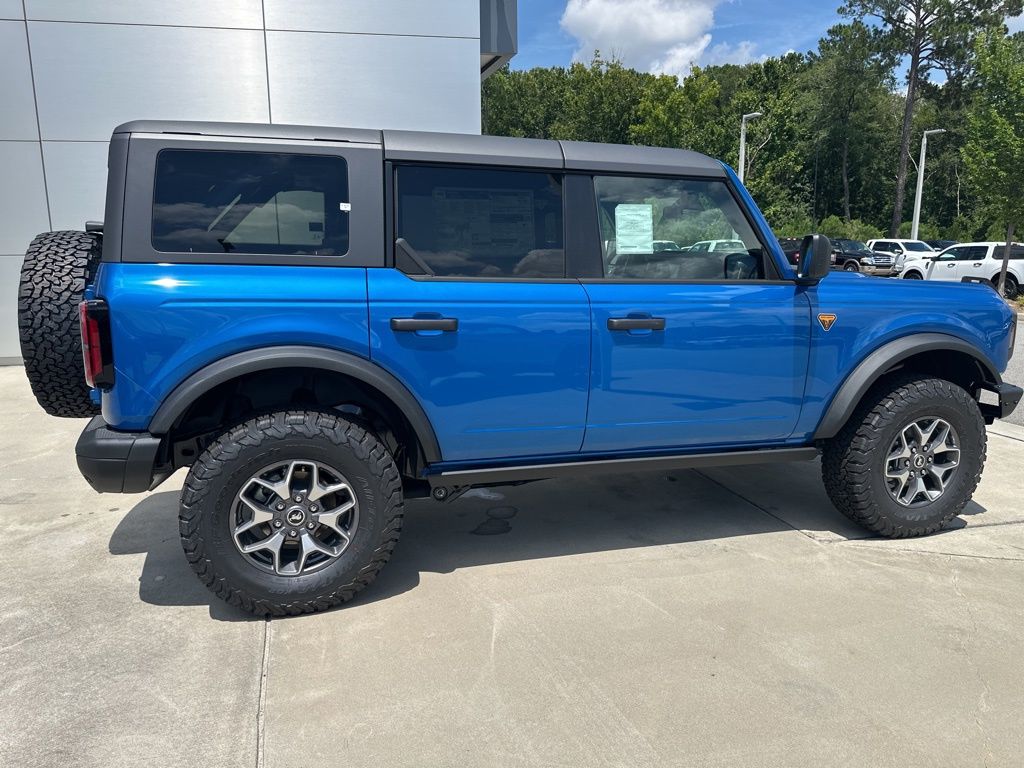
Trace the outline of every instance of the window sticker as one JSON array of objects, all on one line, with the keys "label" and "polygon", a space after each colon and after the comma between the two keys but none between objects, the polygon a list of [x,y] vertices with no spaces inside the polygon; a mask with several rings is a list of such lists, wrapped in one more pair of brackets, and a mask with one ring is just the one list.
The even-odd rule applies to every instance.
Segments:
[{"label": "window sticker", "polygon": [[616,250],[618,254],[649,254],[653,252],[654,238],[653,206],[648,204],[618,204],[615,209],[615,224]]}]

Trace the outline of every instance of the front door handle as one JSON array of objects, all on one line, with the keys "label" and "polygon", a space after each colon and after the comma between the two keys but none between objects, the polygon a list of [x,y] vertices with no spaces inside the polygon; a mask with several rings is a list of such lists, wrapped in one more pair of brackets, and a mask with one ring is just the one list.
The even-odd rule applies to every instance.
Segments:
[{"label": "front door handle", "polygon": [[975,267],[981,267],[982,265],[982,263],[980,262],[976,262],[972,265]]},{"label": "front door handle", "polygon": [[435,318],[410,317],[400,318],[390,318],[390,326],[393,331],[400,332],[435,331],[441,331],[454,332],[458,330],[458,318]]},{"label": "front door handle", "polygon": [[608,330],[619,331],[646,330],[656,330],[661,331],[665,329],[665,319],[658,317],[625,317],[621,318],[609,318],[607,322]]}]

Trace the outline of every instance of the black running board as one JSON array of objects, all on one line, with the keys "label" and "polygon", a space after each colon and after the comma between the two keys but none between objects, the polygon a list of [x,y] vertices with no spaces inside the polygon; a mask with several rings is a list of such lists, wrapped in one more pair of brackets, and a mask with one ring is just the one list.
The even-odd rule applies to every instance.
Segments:
[{"label": "black running board", "polygon": [[432,488],[445,487],[452,488],[479,485],[499,485],[562,477],[580,476],[597,473],[609,474],[639,471],[658,471],[812,460],[818,456],[819,450],[813,447],[788,448],[696,454],[596,460],[587,460],[559,463],[473,468],[430,473],[429,467],[426,478]]}]

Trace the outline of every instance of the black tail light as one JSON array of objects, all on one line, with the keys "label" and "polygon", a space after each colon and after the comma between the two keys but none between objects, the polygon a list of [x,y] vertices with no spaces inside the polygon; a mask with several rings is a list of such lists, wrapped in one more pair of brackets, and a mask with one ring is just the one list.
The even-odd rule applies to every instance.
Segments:
[{"label": "black tail light", "polygon": [[88,300],[80,303],[80,320],[83,360],[86,381],[89,386],[104,389],[112,387],[114,382],[114,374],[108,306],[104,300]]}]

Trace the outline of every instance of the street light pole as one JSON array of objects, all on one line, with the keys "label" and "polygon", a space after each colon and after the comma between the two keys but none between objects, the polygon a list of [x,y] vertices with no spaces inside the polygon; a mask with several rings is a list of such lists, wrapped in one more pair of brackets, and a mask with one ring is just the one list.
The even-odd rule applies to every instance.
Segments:
[{"label": "street light pole", "polygon": [[946,129],[933,129],[924,131],[922,138],[916,189],[916,194],[911,233],[911,239],[915,240],[918,239],[920,217],[922,202],[924,175],[928,136],[945,133]]},{"label": "street light pole", "polygon": [[742,184],[745,177],[746,133],[747,124],[748,120],[758,119],[763,114],[759,112],[743,114],[741,121],[741,127],[740,138],[738,172],[739,179]]}]

